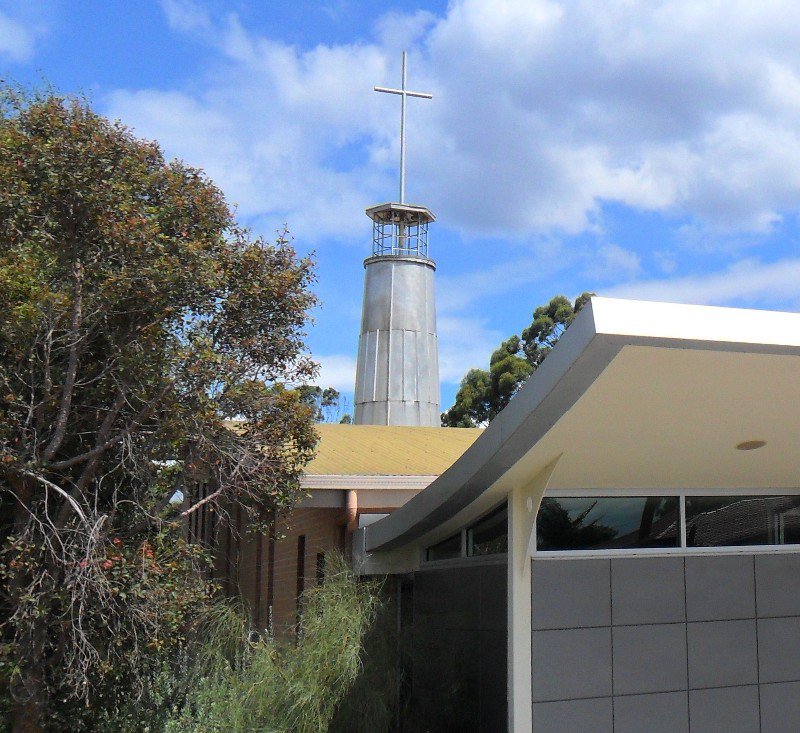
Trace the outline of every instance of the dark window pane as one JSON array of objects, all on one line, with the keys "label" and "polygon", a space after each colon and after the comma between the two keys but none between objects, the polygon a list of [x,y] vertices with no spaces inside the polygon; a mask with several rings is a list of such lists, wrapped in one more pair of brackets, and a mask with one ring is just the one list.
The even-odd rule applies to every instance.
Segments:
[{"label": "dark window pane", "polygon": [[506,503],[479,521],[468,530],[467,544],[469,556],[478,556],[507,553],[508,537],[507,523],[508,517],[508,509]]},{"label": "dark window pane", "polygon": [[426,560],[431,561],[436,560],[449,559],[461,557],[461,532],[437,544],[426,549]]},{"label": "dark window pane", "polygon": [[687,546],[692,547],[800,544],[800,496],[735,496],[731,497],[686,497]]},{"label": "dark window pane", "polygon": [[679,518],[679,501],[677,497],[583,497],[553,498],[545,497],[542,502],[537,518],[537,549],[541,551],[675,547],[680,545]]}]

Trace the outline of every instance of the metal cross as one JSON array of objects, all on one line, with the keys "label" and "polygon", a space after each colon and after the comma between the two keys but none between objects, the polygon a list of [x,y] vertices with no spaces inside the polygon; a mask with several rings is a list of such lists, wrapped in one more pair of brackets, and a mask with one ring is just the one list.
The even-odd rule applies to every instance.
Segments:
[{"label": "metal cross", "polygon": [[374,91],[400,95],[401,99],[400,142],[400,204],[405,203],[405,130],[406,100],[407,96],[428,99],[432,99],[432,94],[421,92],[410,91],[406,89],[407,73],[407,54],[404,50],[402,54],[402,85],[400,89],[388,88],[375,86]]}]

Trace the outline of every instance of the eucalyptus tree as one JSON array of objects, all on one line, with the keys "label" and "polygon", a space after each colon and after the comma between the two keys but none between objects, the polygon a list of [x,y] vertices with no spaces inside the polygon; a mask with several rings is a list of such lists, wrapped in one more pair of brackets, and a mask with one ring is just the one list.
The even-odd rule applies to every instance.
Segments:
[{"label": "eucalyptus tree", "polygon": [[461,381],[453,406],[442,414],[442,425],[452,427],[473,427],[485,425],[500,413],[528,378],[541,364],[580,310],[592,298],[592,293],[583,292],[574,302],[562,295],[553,297],[547,304],[538,307],[534,310],[531,324],[523,330],[521,336],[514,335],[502,343],[490,356],[489,369],[470,369]]},{"label": "eucalyptus tree", "polygon": [[[82,699],[91,704],[95,681],[121,666],[130,679],[152,648],[178,640],[190,605],[201,600],[192,583],[192,553],[180,543],[180,518],[202,505],[221,513],[234,502],[257,521],[291,505],[299,492],[299,476],[316,443],[312,415],[295,390],[283,387],[313,378],[316,367],[304,351],[304,329],[312,305],[313,262],[296,255],[285,232],[269,244],[239,226],[220,192],[201,171],[165,158],[157,143],[135,138],[130,130],[95,113],[86,101],[47,93],[31,95],[5,89],[0,114],[0,514],[2,553],[0,557],[0,673],[14,696],[14,731],[44,731],[63,701]],[[201,469],[211,488],[202,499],[190,491],[191,477]],[[171,500],[181,492],[187,499],[179,510]]]}]

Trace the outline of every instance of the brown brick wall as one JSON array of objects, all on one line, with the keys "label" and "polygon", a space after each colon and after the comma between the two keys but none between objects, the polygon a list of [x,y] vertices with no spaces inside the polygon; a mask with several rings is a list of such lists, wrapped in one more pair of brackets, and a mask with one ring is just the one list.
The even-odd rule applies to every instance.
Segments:
[{"label": "brown brick wall", "polygon": [[[220,580],[223,590],[229,595],[240,595],[257,628],[265,629],[270,621],[270,600],[272,604],[272,621],[276,632],[283,633],[292,630],[296,624],[297,600],[298,543],[300,536],[305,536],[304,576],[306,589],[317,583],[317,555],[322,552],[327,556],[333,551],[350,553],[352,536],[344,533],[345,512],[338,508],[300,508],[278,522],[275,531],[278,539],[273,543],[267,534],[259,538],[246,531],[246,512],[228,511],[229,521],[215,521],[215,550],[214,577]],[[363,507],[359,506],[359,511],[387,513],[392,509]],[[270,568],[272,564],[273,583],[270,589]],[[205,517],[205,527],[212,526]]]},{"label": "brown brick wall", "polygon": [[305,535],[305,553],[303,567],[306,588],[316,584],[316,562],[318,553],[329,553],[336,550],[342,551],[342,529],[344,518],[341,509],[310,509],[297,509],[289,516],[278,523],[278,535],[282,537],[274,543],[274,595],[273,620],[276,630],[288,628],[295,623],[297,606],[296,600],[298,563],[298,540],[301,535]]},{"label": "brown brick wall", "polygon": [[[300,536],[305,536],[305,551],[303,569],[306,589],[317,583],[317,554],[323,552],[326,556],[333,551],[342,551],[344,515],[341,509],[311,508],[295,510],[290,516],[278,521],[275,531],[278,539],[273,543],[268,535],[255,536],[246,532],[243,517],[241,532],[232,531],[229,543],[227,525],[221,523],[216,533],[214,574],[221,582],[224,589],[237,589],[257,628],[266,628],[270,620],[270,595],[272,602],[272,619],[275,630],[280,633],[293,629],[296,622],[297,599],[298,543]],[[231,548],[231,557],[229,561],[224,558],[229,544]],[[231,525],[236,526],[236,511],[231,513]],[[270,589],[270,568],[272,564],[273,584]]]}]

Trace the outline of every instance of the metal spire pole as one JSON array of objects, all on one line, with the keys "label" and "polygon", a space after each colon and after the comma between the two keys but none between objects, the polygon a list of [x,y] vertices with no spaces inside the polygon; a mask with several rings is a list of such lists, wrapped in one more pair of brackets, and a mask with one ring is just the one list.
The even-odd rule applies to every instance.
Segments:
[{"label": "metal spire pole", "polygon": [[402,56],[402,83],[400,89],[380,87],[374,87],[375,91],[400,95],[401,99],[400,142],[400,180],[399,191],[401,204],[405,203],[405,131],[406,103],[407,97],[414,97],[428,99],[432,99],[432,94],[407,90],[407,52],[403,51]]},{"label": "metal spire pole", "polygon": [[401,204],[405,203],[405,129],[406,101],[407,95],[406,91],[407,75],[407,51],[402,51],[402,81],[400,135],[400,176],[399,201]]}]

